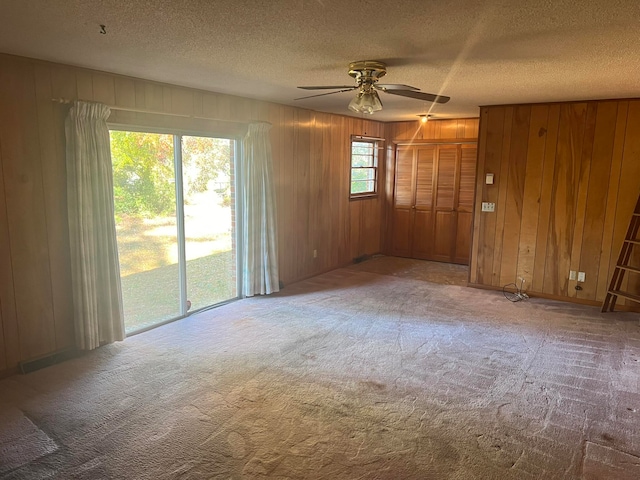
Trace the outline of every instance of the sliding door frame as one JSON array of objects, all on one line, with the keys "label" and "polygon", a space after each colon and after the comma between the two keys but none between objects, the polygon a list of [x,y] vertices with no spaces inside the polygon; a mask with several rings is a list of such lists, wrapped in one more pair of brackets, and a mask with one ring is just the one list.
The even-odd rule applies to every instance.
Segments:
[{"label": "sliding door frame", "polygon": [[[140,328],[126,334],[127,337],[185,318],[194,314],[233,302],[244,297],[241,261],[243,257],[242,241],[244,230],[244,225],[239,214],[243,208],[241,160],[242,156],[242,141],[243,135],[217,134],[216,132],[186,129],[182,128],[169,128],[108,122],[109,130],[156,134],[173,135],[174,164],[176,205],[176,226],[177,230],[180,301],[180,315],[166,319],[152,325]],[[233,142],[233,155],[232,159],[235,212],[231,213],[235,216],[234,232],[232,238],[232,244],[235,249],[236,291],[236,297],[194,310],[188,310],[187,299],[186,254],[186,245],[184,215],[184,200],[182,160],[182,140],[184,136],[200,137],[218,139],[227,139]]]}]

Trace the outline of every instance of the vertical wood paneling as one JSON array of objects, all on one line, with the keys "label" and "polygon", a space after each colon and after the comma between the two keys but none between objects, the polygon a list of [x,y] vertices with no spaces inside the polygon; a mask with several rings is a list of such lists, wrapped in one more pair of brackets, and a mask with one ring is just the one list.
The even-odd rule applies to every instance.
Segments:
[{"label": "vertical wood paneling", "polygon": [[[50,68],[51,73],[52,91],[53,98],[73,99],[77,98],[86,99],[93,99],[93,87],[82,89],[82,96],[78,97],[78,89],[76,76],[72,69],[64,66],[54,66]],[[83,71],[79,78],[84,80],[86,76],[91,80],[91,73]]]},{"label": "vertical wood paneling", "polygon": [[463,138],[477,138],[479,133],[479,118],[474,118],[472,119],[467,119],[463,122],[465,123],[464,136]]},{"label": "vertical wood paneling", "polygon": [[[446,139],[455,139],[459,138],[458,135],[459,131],[457,118],[456,120],[444,120],[437,123],[440,127],[439,138]],[[464,135],[464,130],[462,132]]]},{"label": "vertical wood paneling", "polygon": [[[478,175],[500,171],[494,186],[489,189],[478,180],[477,186],[483,188],[482,194],[476,193],[476,211],[470,276],[471,282],[496,287],[513,281],[515,276],[524,276],[530,292],[596,302],[603,300],[640,188],[640,101],[614,101],[574,102],[545,105],[500,107],[482,107]],[[490,191],[498,189],[496,215],[478,213],[481,201],[490,201]],[[577,282],[568,280],[570,270],[586,272],[586,281],[576,290]],[[486,276],[486,267],[492,263],[500,282]],[[631,278],[629,288],[640,288],[640,278]],[[496,119],[502,116],[505,120],[501,131]],[[515,112],[511,122],[506,118],[510,109]],[[516,251],[511,239],[519,238]],[[504,181],[508,171],[508,181],[505,189]],[[522,126],[527,123],[526,135]]]},{"label": "vertical wood paneling", "polygon": [[[314,235],[316,229],[321,227],[322,223],[322,218],[321,211],[323,203],[322,192],[320,187],[321,183],[323,167],[323,131],[320,126],[321,122],[318,118],[318,114],[314,112],[311,114],[310,127],[311,132],[310,141],[309,189],[310,204],[309,202],[309,228],[307,232],[309,249],[313,250],[317,249],[318,245],[324,245],[324,233],[318,230],[319,235]],[[316,258],[311,260],[315,264],[321,261]]]},{"label": "vertical wood paneling", "polygon": [[526,170],[524,178],[525,183],[524,188],[522,210],[522,219],[520,231],[520,239],[517,266],[517,276],[524,278],[527,289],[532,284],[535,258],[536,237],[538,226],[540,199],[540,192],[543,173],[544,157],[547,133],[549,108],[546,104],[532,107],[527,146]]},{"label": "vertical wood paneling", "polygon": [[[595,126],[593,150],[589,178],[587,201],[585,211],[581,253],[579,263],[581,271],[585,271],[587,278],[597,279],[600,273],[600,250],[604,240],[604,225],[606,216],[607,198],[600,195],[602,191],[607,193],[613,154],[618,106],[618,102],[602,102],[597,107],[597,116]],[[586,298],[596,299],[597,282],[588,281],[583,287],[582,296]],[[603,277],[607,277],[605,271]]]},{"label": "vertical wood paneling", "polygon": [[499,284],[504,285],[516,281],[518,274],[518,250],[520,239],[524,190],[524,182],[527,160],[527,152],[531,106],[519,106],[514,109],[510,146],[510,157],[507,182],[504,224],[502,235],[502,253],[499,274]]},{"label": "vertical wood paneling", "polygon": [[[297,136],[297,131],[293,128],[283,128],[284,136],[282,144],[289,147],[282,150],[283,174],[283,202],[282,221],[286,224],[291,225],[293,229],[290,236],[284,238],[284,247],[281,251],[282,255],[280,258],[292,257],[294,261],[285,263],[283,270],[283,281],[287,282],[288,279],[292,279],[297,277],[297,258],[298,243],[294,241],[297,233],[296,218],[296,201],[295,201],[297,173],[295,166],[295,160]],[[293,126],[298,117],[295,117],[295,110],[291,108],[284,108],[283,124]],[[226,109],[226,102],[218,102],[221,107],[220,113]]]},{"label": "vertical wood paneling", "polygon": [[471,118],[469,119],[431,120],[424,124],[418,120],[407,122],[391,122],[386,125],[386,139],[389,141],[404,142],[408,141],[435,140],[443,140],[447,141],[458,140],[475,140],[478,138],[479,118]]},{"label": "vertical wood paneling", "polygon": [[561,106],[554,177],[554,181],[551,192],[553,200],[552,204],[545,271],[546,282],[543,292],[550,294],[564,296],[568,295],[568,273],[570,269],[571,253],[573,242],[573,231],[575,220],[576,199],[579,179],[580,157],[585,124],[586,104],[582,103],[575,104],[565,104]]},{"label": "vertical wood paneling", "polygon": [[[145,82],[144,91],[145,104],[145,108],[154,111],[162,111],[164,103],[163,86],[158,84]],[[214,109],[211,114],[212,116],[218,113]],[[208,99],[205,95],[205,102],[204,106],[207,106],[206,100]],[[207,114],[205,111],[205,115]]]},{"label": "vertical wood paneling", "polygon": [[[18,340],[18,331],[14,297],[13,274],[11,262],[11,248],[9,240],[9,232],[7,216],[6,202],[2,201],[0,205],[0,371],[16,364],[20,358],[17,350]],[[5,199],[4,176],[2,168],[0,168],[0,199]],[[0,134],[0,167],[3,163],[2,137]]]},{"label": "vertical wood paneling", "polygon": [[51,275],[49,267],[49,248],[47,236],[42,173],[33,65],[23,63],[10,68],[0,68],[0,102],[3,106],[2,113],[5,119],[0,130],[0,143],[2,147],[2,163],[15,297],[15,302],[18,325],[20,358],[33,358],[55,349],[55,326],[52,304]]},{"label": "vertical wood paneling", "polygon": [[193,91],[188,89],[182,88],[171,88],[171,105],[170,112],[183,115],[193,115]]},{"label": "vertical wood paneling", "polygon": [[[497,173],[500,169],[500,157],[502,153],[502,142],[505,119],[505,109],[484,109],[482,122],[483,128],[483,135],[480,141],[482,155],[479,159],[479,166],[477,172],[477,182],[476,205],[489,201],[498,202],[498,190],[501,176],[497,175],[494,185],[486,185],[484,179],[486,173]],[[495,240],[496,218],[496,213],[488,215],[476,206],[474,231],[478,236],[473,239],[474,251],[480,252],[476,255],[472,255],[472,264],[476,265],[476,270],[472,276],[478,284],[492,285],[493,249]]]},{"label": "vertical wood paneling", "polygon": [[130,78],[122,77],[114,77],[114,104],[123,107],[136,107],[136,90],[134,80]]},{"label": "vertical wood paneling", "polygon": [[554,178],[558,128],[560,119],[560,104],[550,105],[549,111],[549,115],[544,154],[544,160],[541,186],[539,192],[540,204],[538,212],[535,253],[533,279],[532,277],[531,290],[537,292],[542,292],[544,287],[545,279],[546,253],[551,211],[551,206],[553,202],[553,198],[549,193],[552,189]]},{"label": "vertical wood paneling", "polygon": [[[484,121],[479,123],[478,156],[476,168],[476,184],[474,200],[474,205],[481,205],[484,195],[485,175],[484,177],[485,168],[487,132],[487,109],[483,115]],[[475,284],[479,283],[478,279],[479,263],[478,263],[480,239],[483,235],[485,230],[484,222],[479,221],[482,213],[480,209],[474,207],[473,220],[473,224],[471,240],[471,253],[476,252],[476,254],[472,254],[470,259],[469,280],[470,284]]]},{"label": "vertical wood paneling", "polygon": [[[362,254],[369,254],[382,251],[383,244],[382,240],[383,236],[383,224],[384,204],[383,195],[379,192],[378,196],[374,199],[363,200],[368,209],[362,219],[364,226],[363,230],[365,234],[362,240],[361,250]],[[384,125],[367,120],[366,130],[372,132],[373,136],[380,138],[384,137]],[[378,181],[379,189],[383,188],[385,177],[385,169],[378,167],[379,180]],[[378,153],[378,165],[384,165],[384,144],[381,144]]]},{"label": "vertical wood paneling", "polygon": [[[134,80],[135,102],[135,107],[138,108],[143,109],[147,108],[146,101],[146,97],[145,82],[137,80]],[[203,116],[202,110],[198,113]],[[201,104],[203,104],[203,101],[201,97]]]},{"label": "vertical wood paneling", "polygon": [[[584,271],[580,263],[580,259],[582,247],[585,219],[587,196],[589,185],[589,179],[593,149],[597,108],[596,102],[590,102],[587,107],[585,123],[585,131],[582,143],[582,150],[579,165],[579,172],[576,178],[577,182],[577,193],[575,205],[575,219],[573,235],[573,243],[571,249],[571,258],[570,269],[577,271]],[[579,296],[580,291],[575,289],[574,283],[570,279],[568,287],[569,291],[566,293],[571,296],[580,297],[584,297],[584,293]]]},{"label": "vertical wood paneling", "polygon": [[66,172],[64,152],[64,133],[62,126],[61,106],[50,101],[52,94],[50,70],[41,65],[35,65],[35,85],[36,89],[40,154],[42,168],[45,212],[49,253],[53,307],[53,316],[55,328],[55,347],[57,351],[73,345],[74,333],[72,326],[73,307],[72,303],[70,257],[68,248],[69,240],[66,205]]},{"label": "vertical wood paneling", "polygon": [[295,109],[294,114],[296,125],[296,130],[294,150],[295,154],[294,160],[295,184],[294,194],[295,208],[295,238],[298,239],[296,251],[297,259],[296,278],[302,278],[308,270],[312,254],[312,250],[309,245],[309,186],[311,138],[309,125],[311,117],[310,111]]},{"label": "vertical wood paneling", "polygon": [[[91,72],[80,71],[76,73],[74,80],[77,86],[77,90],[75,98],[82,100],[93,100],[94,96],[93,91],[93,80]],[[58,94],[53,90],[53,96],[56,97],[68,98],[70,99],[75,97],[73,96],[66,96]],[[73,77],[74,71],[68,70],[68,74]],[[66,106],[62,106],[60,110],[65,110]]]},{"label": "vertical wood paneling", "polygon": [[337,261],[351,258],[350,239],[350,216],[348,194],[349,196],[349,184],[350,173],[349,171],[350,161],[346,159],[350,157],[350,146],[348,140],[345,139],[345,132],[349,132],[350,124],[349,120],[344,117],[332,123],[331,131],[332,153],[332,158],[345,158],[344,163],[332,162],[332,181],[334,189],[333,197],[335,201],[334,205],[336,216],[335,245],[337,245]]},{"label": "vertical wood paneling", "polygon": [[506,214],[506,203],[508,183],[509,162],[504,161],[510,156],[512,127],[514,108],[508,107],[503,110],[503,136],[494,139],[501,144],[499,148],[495,148],[497,165],[495,169],[488,170],[488,172],[498,172],[498,179],[494,186],[486,186],[488,202],[496,203],[495,213],[488,213],[485,221],[488,226],[487,232],[488,236],[485,246],[485,252],[490,253],[486,259],[491,262],[487,265],[488,283],[495,285],[500,284],[500,267],[501,263],[504,227],[504,221]]},{"label": "vertical wood paneling", "polygon": [[92,72],[93,96],[91,100],[109,105],[116,105],[114,76],[97,72]]},{"label": "vertical wood paneling", "polygon": [[[611,168],[609,176],[608,191],[603,231],[602,248],[602,255],[600,261],[600,272],[597,281],[597,285],[596,298],[605,298],[609,285],[609,280],[613,274],[619,252],[615,252],[613,248],[613,236],[616,213],[618,206],[618,192],[627,124],[629,102],[625,102],[618,103],[618,109],[613,150],[611,161]],[[606,272],[606,276],[602,274]]]}]

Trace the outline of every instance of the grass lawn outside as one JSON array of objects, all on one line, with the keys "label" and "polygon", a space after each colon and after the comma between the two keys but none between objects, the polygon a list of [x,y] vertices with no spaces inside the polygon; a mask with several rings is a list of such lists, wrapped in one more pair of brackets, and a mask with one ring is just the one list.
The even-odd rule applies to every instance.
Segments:
[{"label": "grass lawn outside", "polygon": [[[174,264],[129,275],[122,278],[122,285],[126,332],[130,333],[163,321],[180,316],[179,303],[178,264]],[[233,252],[229,250],[193,260],[187,261],[188,280],[191,279],[191,284],[187,284],[188,299],[192,302],[192,311],[237,297],[235,276],[230,276],[229,272],[235,269]]]},{"label": "grass lawn outside", "polygon": [[[175,216],[148,218],[124,216],[116,220],[126,332],[129,333],[180,316],[180,296],[176,221]],[[232,250],[231,229],[226,220],[230,218],[228,206],[225,212],[221,210],[217,215],[193,215],[187,217],[186,246],[187,299],[191,302],[192,311],[237,297],[235,256]]]}]

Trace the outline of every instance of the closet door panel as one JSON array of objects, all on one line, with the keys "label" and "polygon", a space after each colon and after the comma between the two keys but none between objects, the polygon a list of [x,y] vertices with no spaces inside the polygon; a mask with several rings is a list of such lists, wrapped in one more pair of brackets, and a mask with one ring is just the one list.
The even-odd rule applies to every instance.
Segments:
[{"label": "closet door panel", "polygon": [[435,208],[433,252],[432,259],[445,262],[452,262],[455,248],[456,213],[455,209],[456,203],[456,196],[457,176],[459,161],[459,145],[440,145],[437,150],[435,197]]},{"label": "closet door panel", "polygon": [[436,211],[435,216],[433,250],[431,258],[437,261],[448,262],[452,262],[452,256],[455,245],[455,239],[454,235],[456,224],[456,217],[454,212],[450,212]]},{"label": "closet door panel", "polygon": [[408,257],[411,256],[411,240],[413,231],[412,227],[413,205],[415,193],[415,172],[414,149],[410,147],[406,147],[402,146],[397,148],[396,157],[396,170],[394,190],[394,206],[392,214],[392,255]]},{"label": "closet door panel", "polygon": [[471,229],[475,184],[477,145],[443,144],[398,146],[396,152],[396,174],[394,188],[394,199],[392,217],[392,255],[456,263],[468,264],[471,238]]},{"label": "closet door panel", "polygon": [[477,153],[477,145],[461,145],[458,197],[456,234],[455,249],[453,263],[468,264],[470,252],[472,216],[475,185]]},{"label": "closet door panel", "polygon": [[417,210],[417,208],[414,214],[413,231],[413,241],[412,258],[427,259],[431,258],[433,247],[433,216],[431,211]]},{"label": "closet door panel", "polygon": [[416,209],[425,210],[431,210],[433,203],[433,190],[435,154],[436,150],[435,146],[422,146],[416,148],[416,186],[415,205]]},{"label": "closet door panel", "polygon": [[426,259],[430,258],[433,240],[433,208],[434,174],[436,147],[432,145],[415,146],[416,156],[415,198],[414,207],[412,257],[422,259]]},{"label": "closet door panel", "polygon": [[435,200],[435,209],[438,211],[453,211],[455,206],[455,196],[456,178],[458,159],[458,153],[459,147],[455,145],[438,146],[436,183]]},{"label": "closet door panel", "polygon": [[409,147],[398,147],[396,157],[396,171],[394,193],[394,208],[405,208],[409,209],[413,206],[414,198],[414,186],[415,182],[414,178],[415,174],[414,167],[414,149]]},{"label": "closet door panel", "polygon": [[411,237],[410,232],[412,232],[412,211],[405,209],[394,209],[393,216],[392,247],[392,255],[403,257],[411,257]]}]

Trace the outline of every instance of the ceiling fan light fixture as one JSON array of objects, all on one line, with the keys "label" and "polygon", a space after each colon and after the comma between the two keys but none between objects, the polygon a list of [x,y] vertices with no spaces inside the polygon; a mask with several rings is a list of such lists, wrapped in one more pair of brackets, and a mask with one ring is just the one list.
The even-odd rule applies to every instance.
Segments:
[{"label": "ceiling fan light fixture", "polygon": [[307,86],[297,87],[307,90],[336,90],[336,91],[297,98],[295,100],[331,95],[349,91],[357,91],[356,95],[348,105],[349,110],[357,113],[370,115],[378,111],[382,110],[383,106],[378,94],[378,90],[391,95],[444,104],[449,101],[450,97],[422,92],[419,88],[403,84],[378,84],[379,79],[386,75],[386,64],[379,61],[366,60],[349,63],[349,75],[355,79],[355,86],[336,85],[332,86]]},{"label": "ceiling fan light fixture", "polygon": [[370,115],[377,111],[382,110],[382,104],[378,95],[374,89],[369,92],[360,92],[350,101],[348,108],[355,112]]}]

